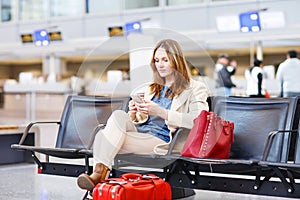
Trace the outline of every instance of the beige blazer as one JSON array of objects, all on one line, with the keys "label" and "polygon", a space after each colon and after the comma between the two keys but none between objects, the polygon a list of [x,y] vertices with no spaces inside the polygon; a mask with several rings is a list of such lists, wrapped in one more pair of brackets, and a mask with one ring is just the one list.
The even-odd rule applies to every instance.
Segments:
[{"label": "beige blazer", "polygon": [[[171,106],[170,110],[168,110],[168,118],[165,122],[170,130],[170,137],[171,139],[169,143],[165,143],[154,148],[154,152],[160,154],[166,154],[169,144],[172,140],[172,133],[180,127],[191,129],[194,123],[194,119],[199,115],[202,110],[208,110],[208,105],[207,100],[208,94],[206,86],[200,81],[191,80],[190,87],[188,88],[179,95],[174,97]],[[145,93],[144,97],[146,100],[150,100],[153,98],[154,94],[150,92],[149,83],[143,87],[133,91],[134,92],[144,91]],[[177,142],[174,149],[176,151],[180,151],[184,144],[184,137],[179,137],[183,140]]]}]

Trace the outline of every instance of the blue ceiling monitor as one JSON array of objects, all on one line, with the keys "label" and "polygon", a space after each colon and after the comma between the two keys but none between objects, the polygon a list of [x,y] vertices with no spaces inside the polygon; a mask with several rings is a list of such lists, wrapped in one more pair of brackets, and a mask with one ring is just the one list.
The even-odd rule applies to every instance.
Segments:
[{"label": "blue ceiling monitor", "polygon": [[142,33],[142,29],[141,22],[139,21],[133,21],[135,22],[130,22],[125,24],[125,27],[126,35],[128,35],[132,33]]},{"label": "blue ceiling monitor", "polygon": [[34,33],[34,42],[36,46],[45,46],[49,45],[50,41],[48,33],[45,29],[41,29],[39,30],[35,30]]},{"label": "blue ceiling monitor", "polygon": [[243,32],[259,32],[261,29],[260,21],[258,12],[256,11],[251,12],[242,13],[239,15],[240,23],[240,31]]}]

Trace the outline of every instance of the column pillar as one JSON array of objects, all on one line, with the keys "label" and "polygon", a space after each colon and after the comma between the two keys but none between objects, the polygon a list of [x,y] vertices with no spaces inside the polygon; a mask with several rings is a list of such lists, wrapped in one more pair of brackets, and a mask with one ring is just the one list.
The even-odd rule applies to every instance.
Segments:
[{"label": "column pillar", "polygon": [[142,34],[131,34],[128,36],[129,46],[129,58],[130,74],[131,90],[132,90],[144,83],[150,82],[153,81],[153,77],[152,72],[150,65],[150,63],[153,51],[154,45],[155,45],[153,36],[146,35]]},{"label": "column pillar", "polygon": [[257,54],[256,52],[256,58],[259,60],[263,61],[263,50],[262,43],[263,42],[259,41],[258,40],[256,50]]},{"label": "column pillar", "polygon": [[42,72],[44,75],[48,75],[49,78],[50,74],[52,76],[55,78],[55,81],[61,74],[65,72],[66,67],[66,63],[59,58],[60,57],[55,56],[55,54],[50,54],[46,56],[43,59]]}]

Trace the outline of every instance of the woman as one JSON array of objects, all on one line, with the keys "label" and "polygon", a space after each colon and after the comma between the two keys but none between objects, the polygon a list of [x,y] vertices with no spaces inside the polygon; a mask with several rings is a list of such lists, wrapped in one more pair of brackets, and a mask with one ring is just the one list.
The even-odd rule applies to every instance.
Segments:
[{"label": "woman", "polygon": [[[116,154],[126,153],[147,154],[153,154],[156,146],[168,144],[172,139],[172,133],[179,127],[192,128],[194,119],[200,114],[201,110],[208,110],[207,97],[207,89],[203,83],[192,80],[190,76],[188,67],[179,44],[175,41],[170,39],[159,41],[155,48],[151,61],[151,66],[153,73],[154,82],[148,85],[143,96],[143,102],[138,103],[133,100],[129,101],[129,113],[119,110],[112,113],[105,128],[96,135],[93,148],[94,168],[93,173],[89,176],[86,174],[81,174],[77,180],[78,186],[83,189],[92,190],[96,184],[105,179],[108,173],[112,168],[112,163]],[[139,115],[147,116],[146,120]]]},{"label": "woman", "polygon": [[260,60],[256,59],[253,64],[254,64],[250,69],[245,71],[245,77],[247,81],[247,87],[246,92],[247,96],[252,97],[265,97],[265,91],[263,83],[263,71],[262,66],[263,68],[263,62]]}]

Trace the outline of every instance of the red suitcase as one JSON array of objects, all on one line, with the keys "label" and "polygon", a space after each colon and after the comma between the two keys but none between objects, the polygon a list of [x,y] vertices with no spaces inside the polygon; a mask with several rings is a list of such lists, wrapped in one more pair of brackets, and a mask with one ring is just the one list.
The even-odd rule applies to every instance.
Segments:
[{"label": "red suitcase", "polygon": [[93,200],[133,200],[137,199],[150,200],[172,200],[171,188],[169,184],[162,179],[152,174],[148,175],[144,175],[132,173],[128,173],[123,175],[119,178],[110,178],[96,185],[93,191]]}]

